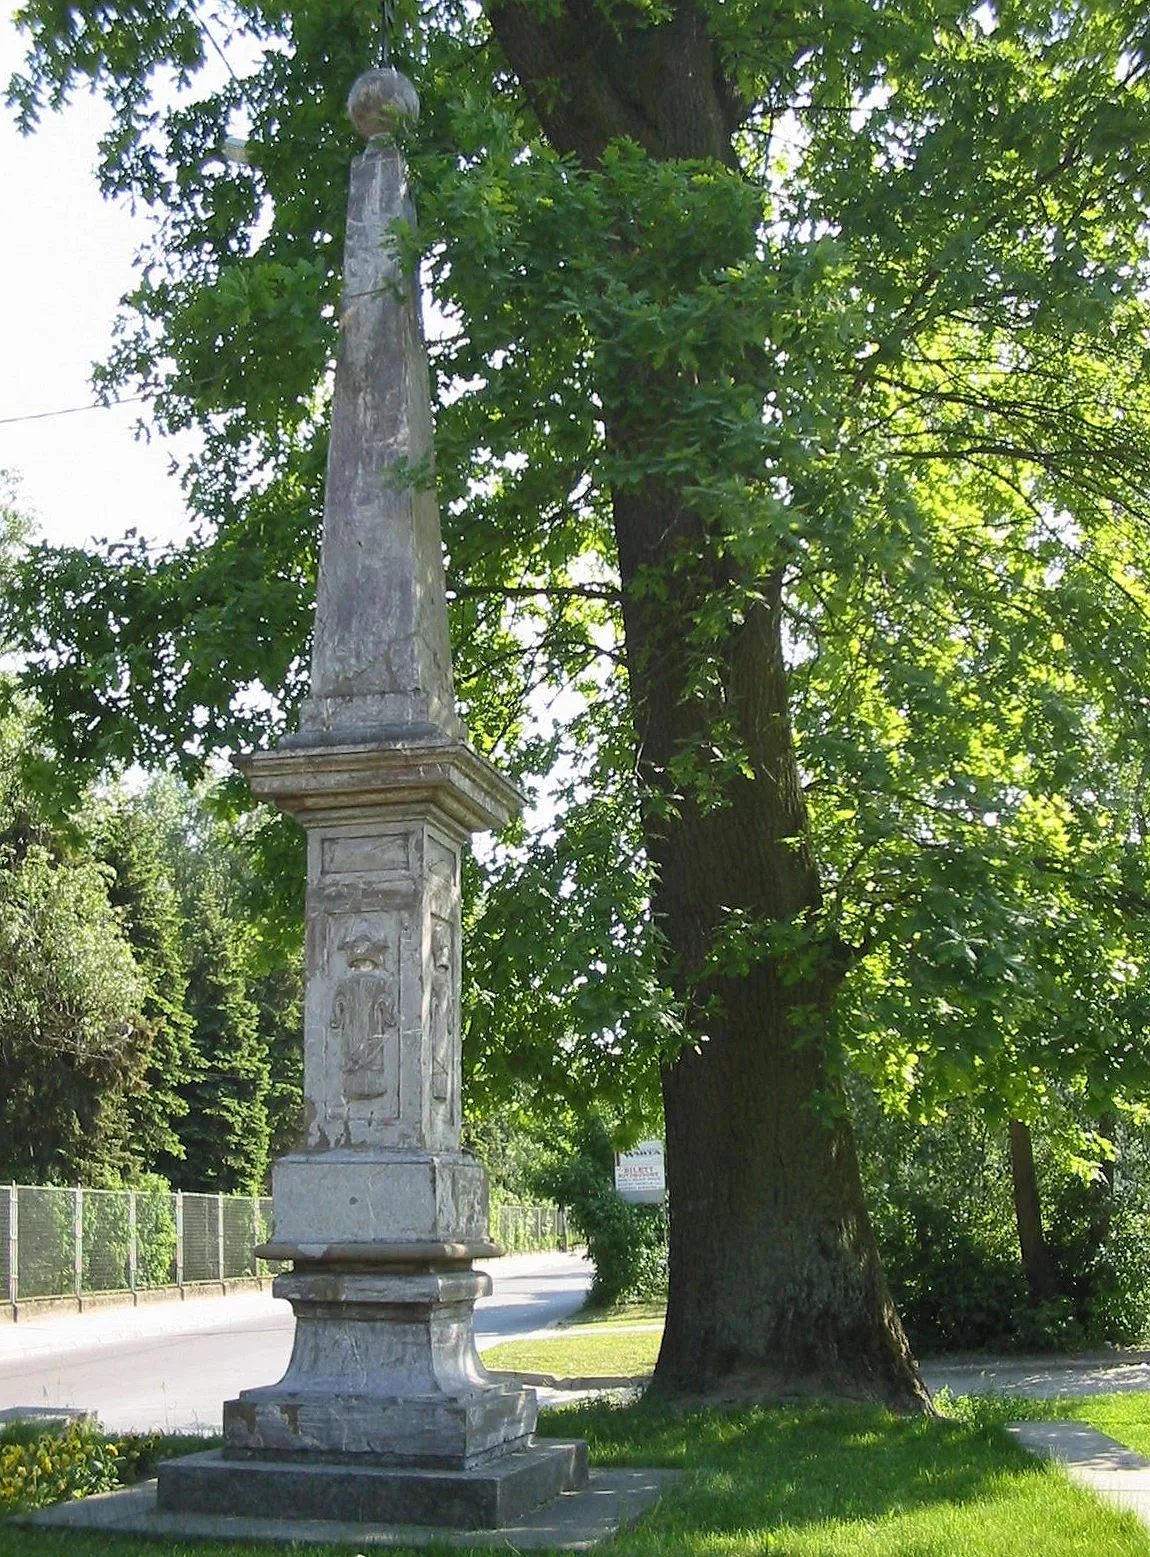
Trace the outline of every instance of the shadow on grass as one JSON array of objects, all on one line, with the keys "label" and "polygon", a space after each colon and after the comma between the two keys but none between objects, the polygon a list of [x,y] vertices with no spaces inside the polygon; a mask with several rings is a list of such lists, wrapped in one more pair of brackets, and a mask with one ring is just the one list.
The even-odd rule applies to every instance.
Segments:
[{"label": "shadow on grass", "polygon": [[549,1413],[540,1430],[551,1436],[580,1436],[588,1439],[593,1463],[680,1468],[692,1473],[683,1490],[650,1517],[657,1523],[664,1512],[682,1530],[686,1524],[715,1534],[837,1521],[871,1521],[940,1504],[955,1506],[997,1496],[1004,1473],[1022,1478],[1048,1476],[1049,1470],[988,1424],[896,1416],[881,1409],[849,1405],[795,1405],[676,1415],[642,1406],[623,1408],[596,1403]]}]

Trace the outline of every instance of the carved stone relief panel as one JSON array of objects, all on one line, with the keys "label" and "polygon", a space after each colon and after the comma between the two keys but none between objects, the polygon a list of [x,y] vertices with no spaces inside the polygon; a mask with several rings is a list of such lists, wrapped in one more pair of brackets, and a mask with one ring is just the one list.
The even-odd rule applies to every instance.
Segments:
[{"label": "carved stone relief panel", "polygon": [[309,1143],[314,1146],[370,1146],[457,1150],[460,1126],[460,916],[458,843],[423,821],[362,834],[341,827],[313,835],[308,903],[309,972],[305,1040],[305,1089],[309,1107]]},{"label": "carved stone relief panel", "polygon": [[446,1106],[449,1121],[455,1124],[455,1099],[458,1091],[453,1072],[457,1071],[458,1027],[458,1005],[453,977],[454,956],[453,927],[448,920],[432,915],[430,940],[429,1045],[432,1070],[432,1097],[435,1102]]},{"label": "carved stone relief panel", "polygon": [[398,923],[395,916],[337,915],[328,920],[329,955],[326,963],[333,976],[329,1024],[330,1076],[338,1070],[340,1101],[352,1116],[365,1114],[384,1123],[397,1121],[401,1112],[400,1073]]},{"label": "carved stone relief panel", "polygon": [[412,835],[406,831],[373,836],[347,835],[330,835],[321,839],[320,856],[320,874],[327,879],[343,876],[370,878],[391,877],[410,878],[412,874]]},{"label": "carved stone relief panel", "polygon": [[429,1099],[432,1131],[442,1145],[456,1146],[461,1120],[459,853],[429,831],[425,843],[425,864],[428,899],[426,973],[428,1043],[426,1050],[431,1071]]},{"label": "carved stone relief panel", "polygon": [[459,886],[459,852],[429,831],[425,840],[425,870],[434,910],[446,919],[453,919],[458,912]]},{"label": "carved stone relief panel", "polygon": [[409,957],[419,922],[418,832],[406,829],[370,834],[331,832],[314,840],[309,898],[309,979],[307,1029],[305,1035],[305,1084],[319,1128],[313,1136],[315,1144],[394,1144],[402,1133],[404,1112],[418,1111],[419,1099],[405,1070],[405,1034],[412,1020],[404,1005],[419,998],[418,967],[413,980]]}]

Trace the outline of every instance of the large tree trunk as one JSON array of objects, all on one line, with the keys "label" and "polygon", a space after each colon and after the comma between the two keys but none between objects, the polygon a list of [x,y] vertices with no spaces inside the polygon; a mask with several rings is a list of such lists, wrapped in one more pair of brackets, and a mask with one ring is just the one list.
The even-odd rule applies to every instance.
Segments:
[{"label": "large tree trunk", "polygon": [[[781,633],[781,575],[736,579],[708,527],[674,486],[652,475],[612,494],[647,851],[657,871],[652,913],[667,946],[668,975],[688,1015],[689,1043],[664,1073],[671,1237],[669,1318],[653,1387],[664,1395],[759,1398],[807,1392],[871,1396],[905,1408],[929,1403],[885,1287],[867,1215],[848,1121],[826,1069],[822,1024],[843,969],[834,949],[813,939],[820,892],[792,741]],[[693,0],[684,0],[660,26],[607,28],[590,0],[569,0],[545,14],[536,6],[500,2],[489,13],[496,34],[555,147],[593,166],[612,137],[628,134],[656,158],[708,158],[735,166],[730,137],[742,111]],[[636,361],[628,384],[600,383],[608,440],[641,467],[660,404],[673,416],[676,388]],[[728,627],[708,634],[706,652],[715,685],[700,694],[692,631],[703,607],[737,596]],[[753,943],[737,965],[715,960],[732,913],[741,916]],[[707,757],[721,722],[743,752],[739,762]],[[771,942],[771,926],[809,936],[800,959]]]},{"label": "large tree trunk", "polygon": [[[616,493],[615,513],[639,762],[649,797],[644,832],[658,872],[652,911],[668,945],[670,974],[688,1012],[692,1041],[663,1073],[671,1236],[669,1312],[653,1390],[664,1395],[768,1398],[806,1392],[870,1396],[900,1407],[925,1405],[926,1397],[885,1285],[867,1215],[849,1123],[826,1069],[822,1022],[842,972],[834,949],[808,939],[796,977],[794,954],[763,945],[741,966],[704,974],[732,911],[751,925],[804,927],[819,905],[819,887],[792,743],[781,637],[781,586],[777,577],[764,583],[759,603],[711,654],[723,657],[723,710],[743,742],[752,776],[728,777],[721,804],[701,803],[686,785],[670,807],[662,803],[673,762],[708,735],[712,711],[687,692],[694,664],[685,629],[701,602],[724,589],[703,528],[674,496],[649,483],[634,493]],[[695,560],[691,569],[673,566],[680,547]]]}]

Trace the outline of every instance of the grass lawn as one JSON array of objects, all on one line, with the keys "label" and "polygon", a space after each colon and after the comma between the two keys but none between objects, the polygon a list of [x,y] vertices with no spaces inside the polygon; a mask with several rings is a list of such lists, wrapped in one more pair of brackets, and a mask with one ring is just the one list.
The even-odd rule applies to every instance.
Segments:
[{"label": "grass lawn", "polygon": [[[621,1409],[599,1402],[546,1415],[547,1433],[588,1438],[595,1464],[679,1467],[687,1473],[682,1485],[639,1523],[603,1548],[614,1557],[760,1557],[1049,1557],[1150,1557],[1150,1535],[1131,1514],[1114,1512],[1070,1485],[1058,1470],[1026,1454],[1003,1435],[998,1424],[1009,1415],[1067,1415],[1093,1421],[1105,1431],[1150,1431],[1150,1395],[1040,1402],[955,1402],[952,1420],[901,1419],[868,1407],[806,1405],[674,1416],[639,1405]],[[283,1557],[284,1548],[218,1543],[148,1542],[14,1530],[0,1525],[0,1557],[270,1557]],[[308,1548],[315,1556],[348,1557],[354,1548]]]},{"label": "grass lawn", "polygon": [[626,1331],[590,1331],[569,1333],[540,1339],[505,1343],[486,1349],[483,1354],[484,1365],[494,1369],[547,1374],[562,1378],[639,1377],[652,1373],[661,1338],[660,1332]]},{"label": "grass lawn", "polygon": [[959,1419],[987,1426],[993,1423],[1027,1419],[1083,1421],[1150,1459],[1150,1392],[1123,1392],[1097,1395],[1056,1397],[1049,1399],[1013,1399],[1006,1395],[962,1397],[952,1402],[945,1395],[940,1398],[941,1408]]},{"label": "grass lawn", "polygon": [[613,1306],[609,1308],[582,1308],[563,1322],[559,1328],[578,1327],[588,1325],[602,1326],[607,1325],[655,1324],[662,1326],[665,1319],[666,1301],[638,1302]]}]

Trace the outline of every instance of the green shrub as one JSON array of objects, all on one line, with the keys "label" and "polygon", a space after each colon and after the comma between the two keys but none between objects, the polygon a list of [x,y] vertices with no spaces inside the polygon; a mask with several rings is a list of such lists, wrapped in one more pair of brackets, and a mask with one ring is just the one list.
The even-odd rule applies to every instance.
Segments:
[{"label": "green shrub", "polygon": [[913,1349],[923,1352],[1001,1347],[1012,1343],[1016,1314],[1027,1302],[1026,1282],[1016,1255],[1012,1258],[1008,1249],[977,1238],[970,1228],[959,1223],[946,1205],[915,1197],[898,1206],[880,1205],[875,1220],[877,1237],[889,1285]]},{"label": "green shrub", "polygon": [[1150,1333],[1150,1214],[1133,1199],[1117,1207],[1104,1240],[1100,1241],[1090,1227],[1091,1206],[1085,1195],[1089,1187],[1071,1183],[1056,1205],[1048,1241],[1077,1327],[1088,1343],[1104,1342],[1122,1346],[1142,1343]]},{"label": "green shrub", "polygon": [[[131,1233],[129,1188],[85,1190],[83,1200],[83,1287],[85,1291],[122,1290],[129,1286]],[[145,1175],[134,1188],[136,1213],[137,1286],[154,1287],[173,1281],[176,1238],[173,1198],[167,1182],[156,1174]]]},{"label": "green shrub", "polygon": [[1150,1333],[1150,1138],[1130,1126],[1117,1130],[1118,1157],[1112,1194],[1101,1180],[1090,1183],[1075,1174],[1056,1131],[1035,1138],[1046,1238],[1058,1278],[1059,1297],[1037,1304],[1030,1294],[1021,1262],[1011,1186],[1011,1168],[1006,1129],[990,1127],[971,1105],[954,1103],[944,1119],[920,1126],[884,1116],[874,1099],[857,1085],[852,1093],[858,1142],[874,1229],[893,1296],[915,1350],[1060,1350],[1095,1344],[1137,1344]]},{"label": "green shrub", "polygon": [[175,1280],[176,1228],[173,1196],[168,1182],[157,1174],[147,1174],[139,1181],[136,1191],[137,1257],[137,1284],[142,1287],[156,1287],[171,1283]]},{"label": "green shrub", "polygon": [[595,1271],[589,1298],[590,1305],[606,1307],[619,1302],[657,1298],[665,1294],[667,1282],[667,1223],[663,1207],[635,1205],[624,1201],[614,1189],[614,1149],[605,1125],[596,1115],[581,1121],[570,1150],[552,1157],[536,1174],[536,1189],[564,1207],[573,1233],[586,1243]]}]

